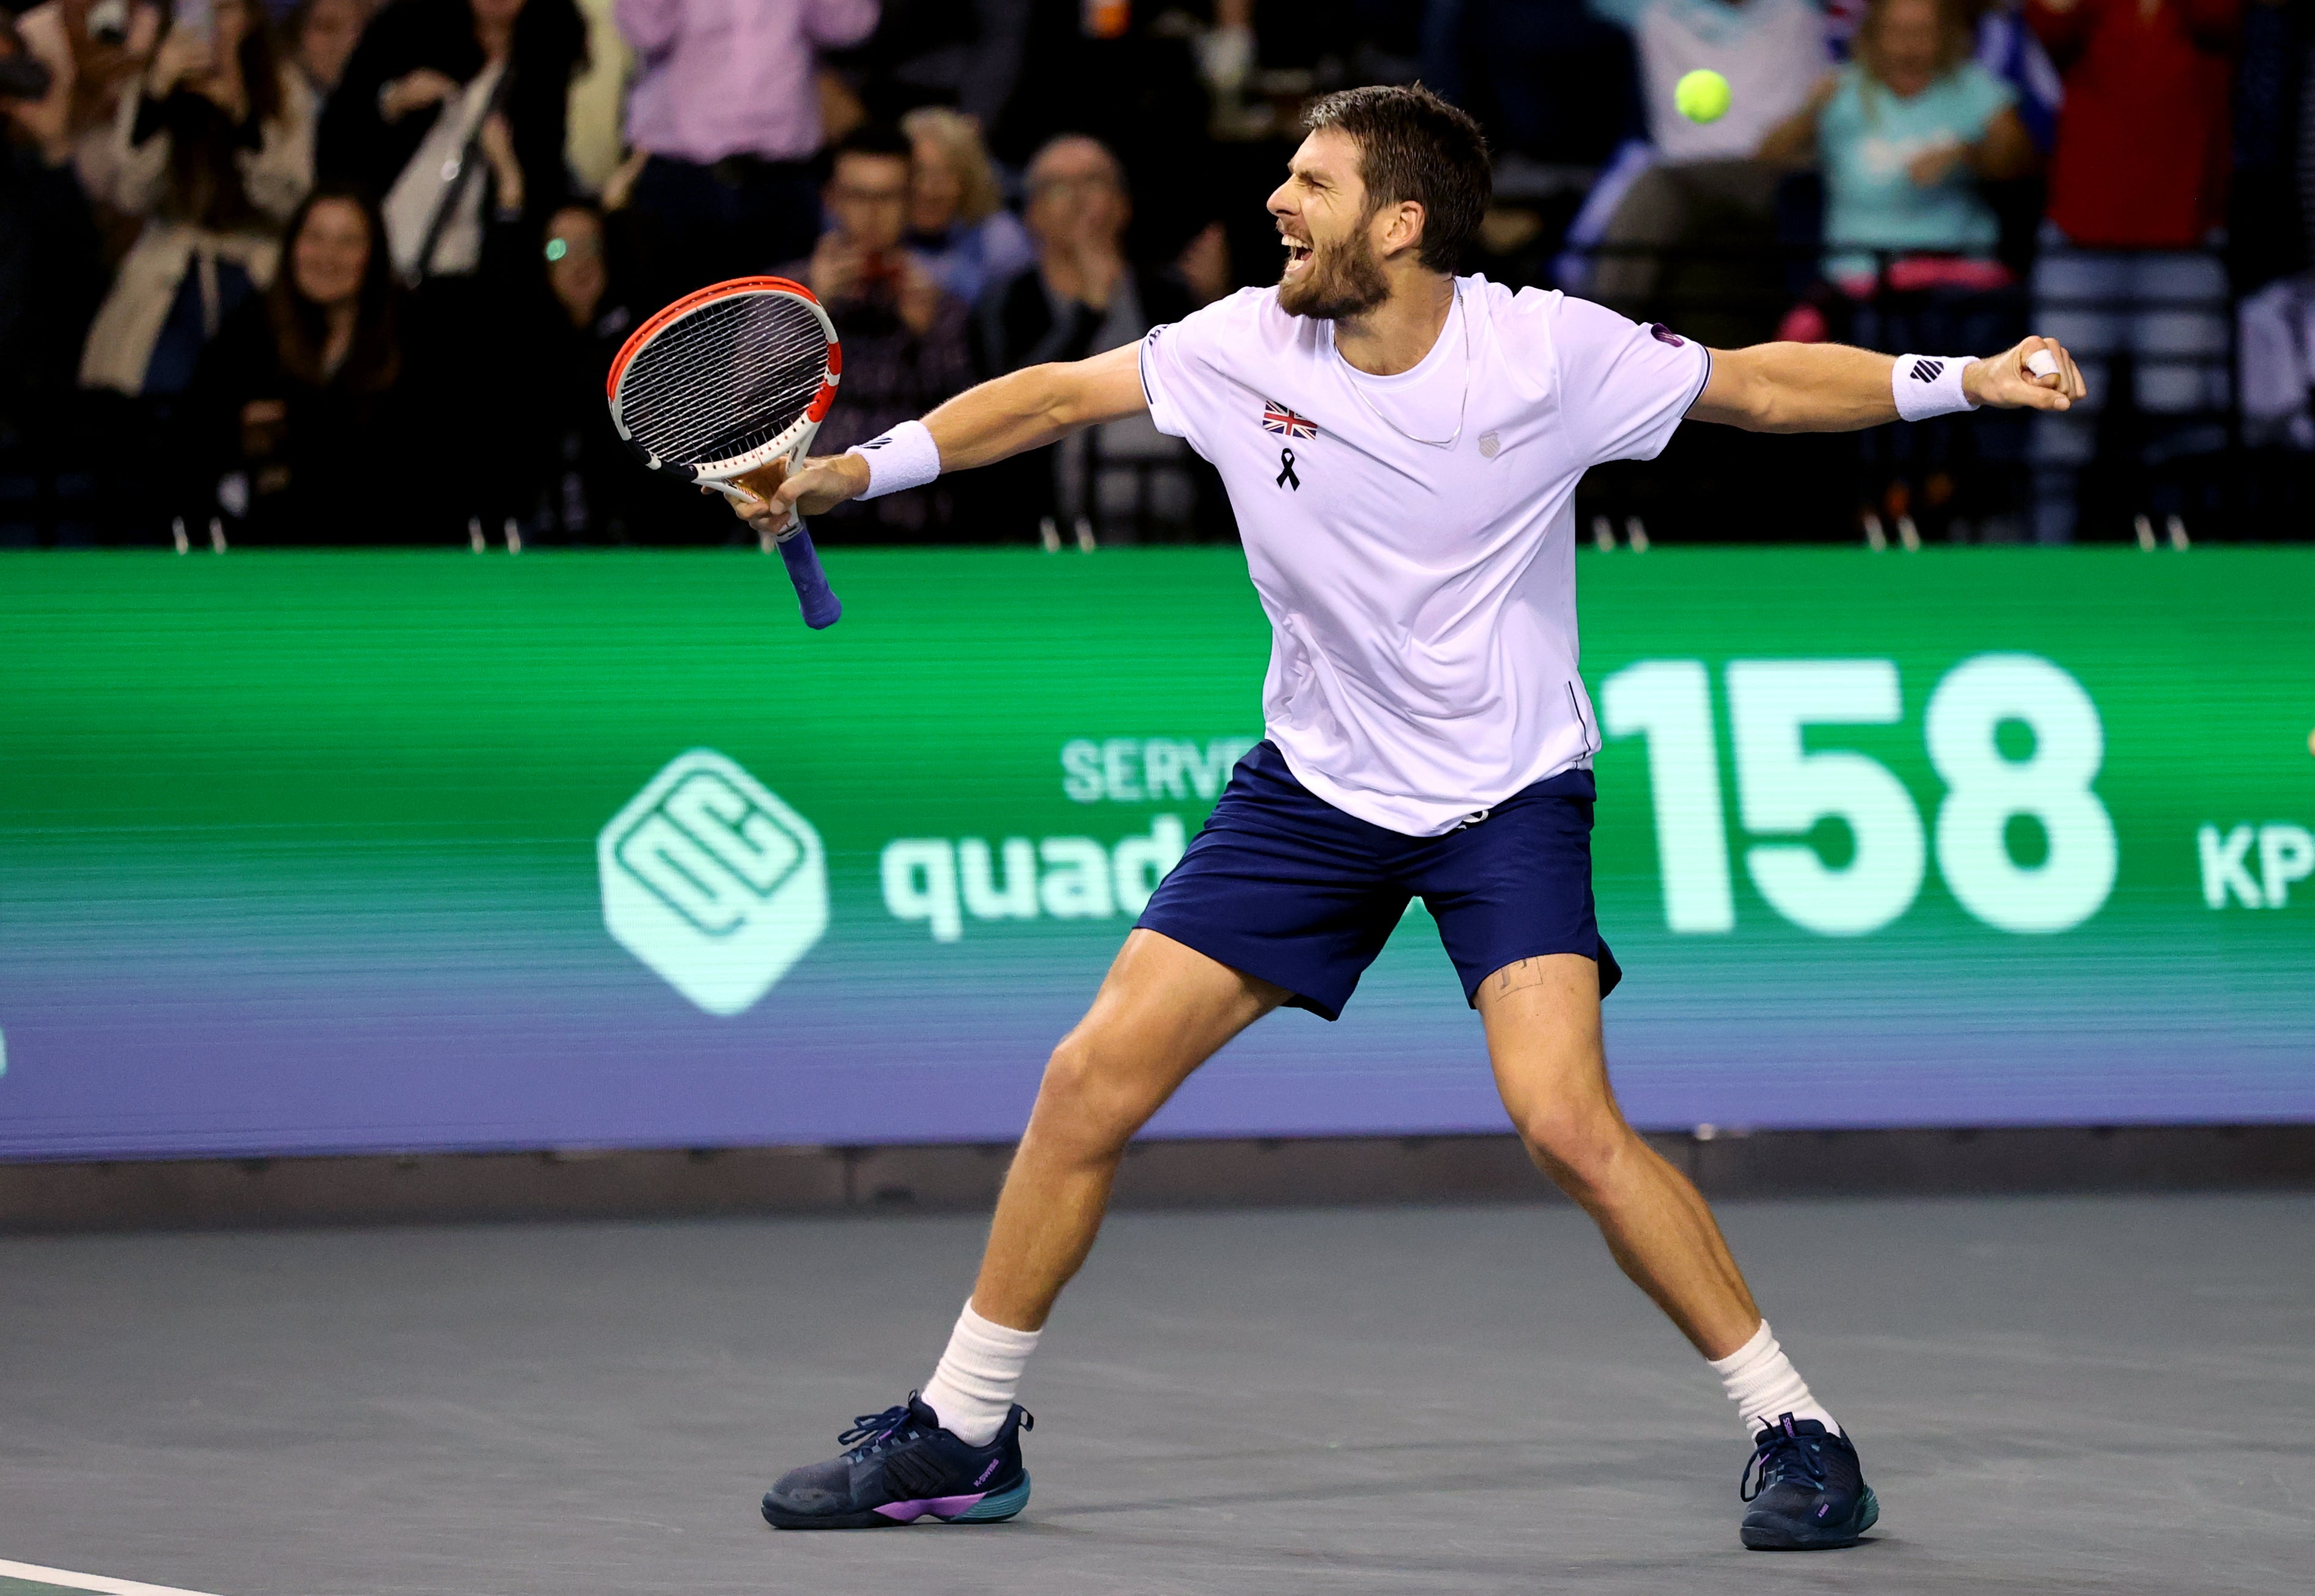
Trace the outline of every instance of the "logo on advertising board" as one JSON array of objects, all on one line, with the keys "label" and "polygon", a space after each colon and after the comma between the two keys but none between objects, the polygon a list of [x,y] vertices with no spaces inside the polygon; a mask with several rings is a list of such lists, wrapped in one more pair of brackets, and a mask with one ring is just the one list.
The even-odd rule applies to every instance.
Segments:
[{"label": "logo on advertising board", "polygon": [[829,917],[822,841],[811,823],[736,763],[714,750],[694,749],[668,763],[612,820],[599,836],[598,853],[606,926],[622,945],[705,1012],[726,1017],[742,1013],[762,998],[825,933]]}]

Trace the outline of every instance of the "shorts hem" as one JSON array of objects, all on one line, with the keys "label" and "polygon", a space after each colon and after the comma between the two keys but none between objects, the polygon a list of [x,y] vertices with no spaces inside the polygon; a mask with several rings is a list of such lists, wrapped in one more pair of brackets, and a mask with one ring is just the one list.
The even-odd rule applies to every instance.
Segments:
[{"label": "shorts hem", "polygon": [[1476,993],[1490,976],[1525,959],[1559,954],[1573,954],[1592,960],[1600,969],[1601,998],[1603,1001],[1621,981],[1623,973],[1619,964],[1609,951],[1603,939],[1597,939],[1593,949],[1589,951],[1557,945],[1534,947],[1502,959],[1476,978],[1465,982],[1467,1005],[1476,1010]]},{"label": "shorts hem", "polygon": [[[1132,928],[1152,930],[1239,973],[1286,989],[1290,995],[1283,1006],[1304,1009],[1330,1023],[1339,1020],[1342,1005],[1327,1006],[1323,999],[1302,991],[1293,982],[1261,967],[1263,960],[1241,956],[1244,950],[1227,937],[1213,935],[1206,927],[1175,923],[1144,914]],[[1346,1003],[1350,995],[1345,993],[1342,1001]]]}]

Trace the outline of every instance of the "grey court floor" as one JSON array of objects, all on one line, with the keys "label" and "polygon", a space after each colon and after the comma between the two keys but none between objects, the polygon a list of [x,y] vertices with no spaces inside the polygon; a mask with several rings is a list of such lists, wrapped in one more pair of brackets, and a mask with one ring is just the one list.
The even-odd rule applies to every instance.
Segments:
[{"label": "grey court floor", "polygon": [[909,1218],[17,1239],[0,1242],[0,1558],[233,1596],[824,1592],[2306,1592],[2315,1566],[2315,1196],[1754,1202],[1723,1210],[1736,1248],[1800,1368],[1855,1435],[1885,1507],[1878,1538],[1849,1553],[1778,1557],[1738,1549],[1736,1477],[1748,1450],[1710,1375],[1615,1272],[1579,1214],[1553,1207],[1121,1215],[1062,1308],[1028,1381],[1034,1502],[1011,1526],[778,1535],[759,1522],[756,1497],[778,1469],[832,1452],[836,1429],[920,1383],[968,1285],[979,1220]]}]

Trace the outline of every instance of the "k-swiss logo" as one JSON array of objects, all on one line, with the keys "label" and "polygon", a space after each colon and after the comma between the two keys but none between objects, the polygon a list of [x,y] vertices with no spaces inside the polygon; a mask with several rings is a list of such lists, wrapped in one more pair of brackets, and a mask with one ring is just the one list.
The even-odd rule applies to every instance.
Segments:
[{"label": "k-swiss logo", "polygon": [[1924,384],[1935,383],[1941,375],[1945,368],[1944,361],[1924,358],[1916,360],[1908,374],[1912,380]]},{"label": "k-swiss logo", "polygon": [[1662,323],[1650,324],[1649,331],[1655,340],[1674,347],[1684,347],[1686,341],[1672,332]]},{"label": "k-swiss logo", "polygon": [[1262,424],[1265,430],[1292,439],[1314,439],[1318,432],[1315,423],[1275,402],[1266,402],[1262,416]]}]

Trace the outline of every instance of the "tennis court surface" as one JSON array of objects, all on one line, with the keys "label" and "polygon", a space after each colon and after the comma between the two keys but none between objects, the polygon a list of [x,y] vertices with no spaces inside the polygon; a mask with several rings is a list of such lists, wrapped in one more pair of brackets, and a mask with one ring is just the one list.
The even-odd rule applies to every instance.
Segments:
[{"label": "tennis court surface", "polygon": [[1119,1214],[1056,1319],[1024,1388],[1034,1500],[1014,1524],[802,1536],[767,1530],[756,1498],[779,1470],[833,1453],[836,1431],[920,1384],[967,1290],[981,1221],[917,1217],[17,1238],[0,1241],[6,1376],[0,1383],[0,1596],[49,1596],[45,1570],[86,1571],[58,1587],[142,1596],[121,1581],[229,1596],[709,1596],[764,1592],[2305,1592],[2315,1524],[2315,1196],[2291,1195],[1729,1202],[1722,1216],[1780,1335],[1858,1442],[1885,1511],[1872,1541],[1852,1551],[1777,1557],[1738,1548],[1736,1479],[1748,1450],[1710,1374],[1614,1271],[1582,1215],[1564,1206]]}]

